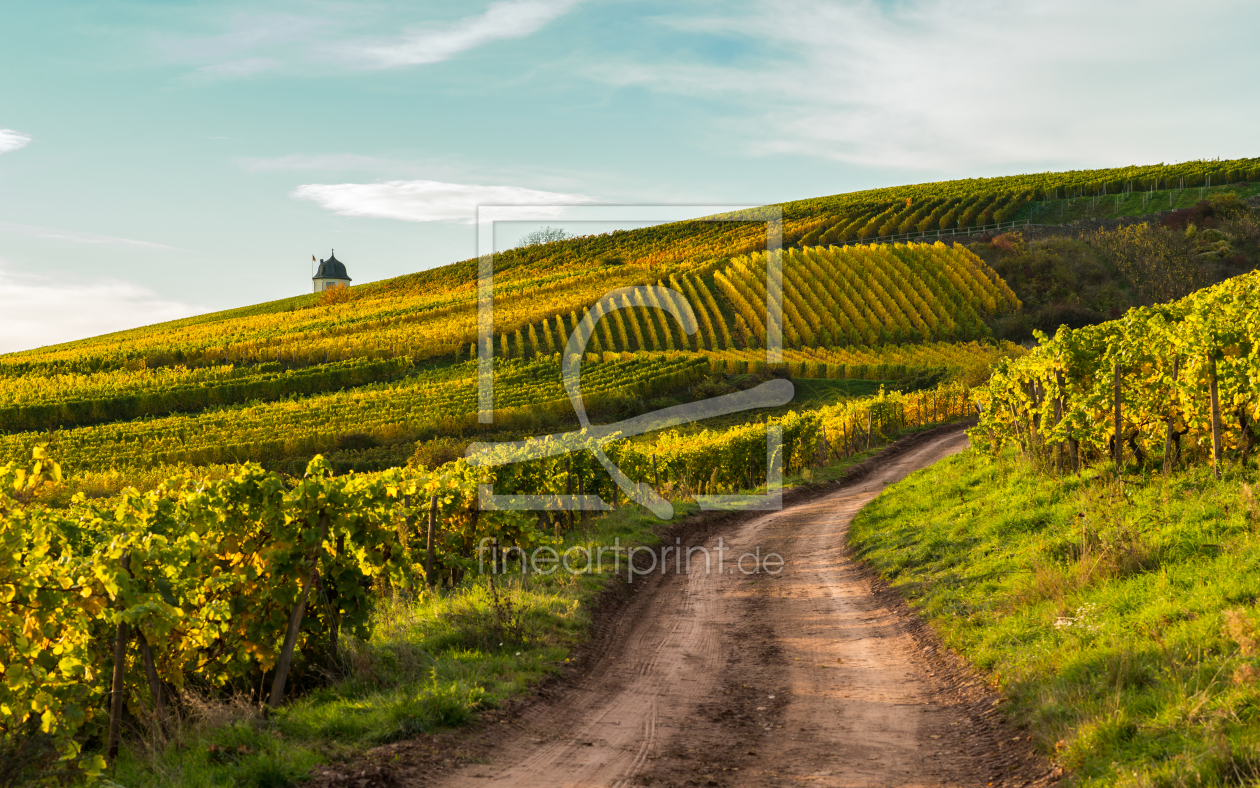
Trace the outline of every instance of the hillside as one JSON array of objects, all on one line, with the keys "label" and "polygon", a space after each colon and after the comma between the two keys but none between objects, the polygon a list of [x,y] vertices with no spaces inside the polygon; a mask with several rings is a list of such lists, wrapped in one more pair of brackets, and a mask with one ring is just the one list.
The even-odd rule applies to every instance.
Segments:
[{"label": "hillside", "polygon": [[[405,463],[420,442],[484,432],[476,421],[475,306],[470,283],[430,276],[432,286],[417,294],[411,279],[182,321],[5,357],[0,392],[0,458],[21,461],[39,443],[49,443],[68,470],[80,472],[262,461],[297,470],[315,453],[339,453],[356,467],[377,469]],[[778,372],[766,366],[765,252],[671,266],[615,266],[536,276],[509,266],[504,294],[497,297],[496,432],[510,434],[571,421],[573,412],[559,384],[559,349],[586,310],[607,289],[646,282],[667,285],[687,299],[698,318],[699,331],[687,336],[654,303],[629,304],[601,323],[588,349],[584,391],[591,409],[642,412],[646,401],[665,396],[684,397],[707,376],[787,374],[801,379],[902,381],[911,386],[962,375],[974,377],[1009,347],[972,349],[954,344],[989,338],[987,321],[1019,308],[1013,293],[981,259],[961,247],[940,244],[791,250],[783,254],[785,365]]]},{"label": "hillside", "polygon": [[1185,208],[1153,215],[1105,219],[1095,223],[1057,227],[1033,227],[967,245],[999,273],[1019,297],[1023,308],[990,322],[996,337],[1021,342],[1031,340],[1035,330],[1053,334],[1061,324],[1077,328],[1114,319],[1133,306],[1144,306],[1183,297],[1192,291],[1260,267],[1260,228],[1252,206],[1238,197],[1239,189],[1227,188],[1215,191]]},{"label": "hillside", "polygon": [[[312,347],[283,347],[281,361],[306,362],[325,358],[390,354],[389,349],[427,356],[456,353],[468,331],[401,330],[400,325],[455,314],[465,317],[474,295],[477,260],[467,260],[428,271],[351,288],[352,300],[375,306],[338,312],[336,319],[303,320],[293,315],[316,305],[319,296],[307,295],[0,357],[6,365],[71,363],[76,372],[143,359],[149,367],[186,363],[179,355],[190,352],[209,363],[265,358],[266,349],[310,339]],[[760,222],[709,222],[692,221],[573,239],[505,251],[496,256],[496,297],[506,302],[546,298],[552,315],[563,315],[593,303],[593,296],[618,286],[666,280],[670,274],[693,272],[720,260],[764,249],[764,229]],[[1026,206],[1072,192],[1077,203],[1093,192],[1127,195],[1126,200],[1139,200],[1142,187],[1176,195],[1177,205],[1193,206],[1207,183],[1244,181],[1242,193],[1253,191],[1249,180],[1260,180],[1260,160],[1201,162],[965,180],[863,191],[783,204],[785,244],[791,247],[829,246],[848,237],[811,237],[810,223],[832,229],[856,207],[882,200],[902,204],[895,216],[938,212],[916,202],[963,200],[989,203],[1014,197]],[[512,332],[531,322],[528,305],[516,304],[495,311],[503,330]],[[369,342],[353,334],[388,328],[389,335]],[[970,226],[956,218],[953,224],[924,225],[923,232]],[[327,340],[333,337],[344,339],[344,347]],[[250,338],[247,328],[262,336]]]},{"label": "hillside", "polygon": [[[622,566],[633,583],[635,561],[601,564],[591,551],[672,541],[652,512],[673,516],[666,529],[738,524],[749,547],[772,519],[777,548],[817,567],[812,600],[779,594],[785,622],[816,622],[816,603],[843,601],[827,661],[790,659],[788,669],[862,670],[869,638],[870,584],[833,577],[853,570],[837,545],[801,554],[799,529],[843,528],[836,501],[770,518],[673,521],[725,496],[775,496],[789,488],[842,479],[858,463],[844,500],[876,502],[854,524],[854,542],[951,640],[1015,699],[1042,755],[1092,777],[1151,754],[1129,744],[1138,729],[1161,725],[1160,756],[1249,764],[1213,750],[1192,706],[1206,693],[1241,716],[1250,700],[1232,701],[1215,681],[1170,703],[1141,694],[1163,680],[1153,651],[1124,651],[1129,636],[1109,633],[1094,653],[1094,607],[1120,630],[1137,626],[1119,599],[1169,568],[1182,589],[1196,585],[1202,552],[1233,571],[1251,558],[1252,488],[1254,460],[1260,271],[1189,291],[1254,265],[1254,214],[1205,179],[1252,175],[1251,160],[922,185],[783,205],[791,242],[775,261],[761,248],[758,224],[688,222],[511,250],[496,272],[495,423],[478,421],[474,260],[362,287],[294,298],[0,357],[0,589],[0,670],[0,744],[17,781],[71,782],[109,772],[122,785],[298,785],[316,766],[465,722],[565,668]],[[1204,178],[1203,197],[1183,212],[1106,226],[1069,225],[1060,237],[966,236],[969,243],[846,244],[824,235],[875,198],[940,215],[1032,210],[1030,195],[1115,186],[1114,176],[1162,178]],[[470,442],[562,433],[578,424],[560,376],[560,349],[588,308],[609,289],[660,284],[694,310],[694,335],[665,319],[659,289],[602,320],[583,359],[583,398],[596,424],[794,381],[792,402],[607,441],[600,449],[631,485],[623,487],[593,451],[554,452],[496,467],[463,459]],[[708,657],[703,675],[774,674],[797,634],[775,634],[762,594],[712,595],[726,597],[730,621],[766,621],[755,666]],[[745,741],[719,721],[757,717],[756,738],[790,718],[738,681],[721,692],[732,714],[707,714],[714,742]],[[1169,676],[1190,681],[1191,643],[1217,630],[1222,605],[1251,604],[1213,585],[1199,623],[1177,631]],[[1080,635],[1064,670],[1088,674],[1103,659],[1109,684],[1063,679],[1054,660],[1001,662],[1012,641],[1057,644]],[[484,484],[497,495],[590,496],[601,512],[487,508]],[[767,364],[766,269],[782,263],[784,362]],[[1228,528],[1185,529],[1195,490],[1242,503]],[[966,446],[957,422],[977,417],[969,452],[880,496],[878,484]],[[540,551],[585,557],[554,575],[525,560]],[[1240,649],[1255,645],[1249,612],[1225,616]],[[678,596],[668,596],[651,629],[670,639]],[[1232,656],[1209,664],[1251,681],[1255,666]],[[1054,322],[1055,334],[1028,350],[1008,342]],[[1218,730],[1241,752],[1250,741],[1245,727]],[[1156,706],[1187,717],[1176,724],[1141,717]],[[919,759],[941,734],[905,745]],[[1151,481],[1157,469],[1173,475],[1168,487]],[[906,708],[923,703],[906,681]],[[1175,764],[1151,774],[1189,775]]]},{"label": "hillside", "polygon": [[[1208,184],[1253,177],[1260,159],[951,181],[784,203],[784,369],[775,373],[760,360],[766,339],[764,226],[757,221],[683,222],[508,250],[496,256],[495,353],[498,359],[496,434],[508,436],[546,424],[572,423],[572,411],[558,385],[557,352],[580,318],[601,294],[618,287],[655,283],[679,292],[696,312],[700,329],[689,337],[655,303],[628,303],[601,324],[588,347],[587,394],[598,413],[642,412],[648,400],[686,401],[704,379],[779,374],[806,379],[886,381],[909,388],[947,377],[977,380],[1000,351],[960,351],[949,343],[1031,338],[1031,330],[1099,322],[1142,300],[1135,274],[1089,238],[1063,238],[1026,244],[1009,234],[992,241],[833,246],[914,226],[924,233],[1036,214],[1043,220],[1053,198],[1117,191],[1116,212],[1175,184],[1177,202],[1209,190]],[[23,460],[38,443],[50,443],[69,470],[80,472],[212,465],[252,460],[296,470],[316,453],[331,454],[336,467],[377,469],[405,463],[420,446],[485,431],[475,421],[476,260],[327,294],[307,295],[0,357],[0,460]],[[1229,227],[1206,228],[1195,244],[1215,244],[1219,265],[1188,283],[1214,281],[1254,262],[1254,227],[1223,216]],[[1225,256],[1221,243],[1247,247]],[[458,440],[434,456],[459,452]]]}]

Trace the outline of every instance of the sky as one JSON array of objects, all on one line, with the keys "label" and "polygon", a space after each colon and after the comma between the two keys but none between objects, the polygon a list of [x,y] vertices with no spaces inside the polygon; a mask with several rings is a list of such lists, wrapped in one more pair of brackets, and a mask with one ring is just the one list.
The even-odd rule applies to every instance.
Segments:
[{"label": "sky", "polygon": [[1257,155],[1260,4],[1250,2],[893,0],[887,2],[499,0],[492,2],[179,2],[172,0],[49,1],[8,5],[0,16],[0,353],[309,292],[312,258],[335,251],[357,285],[475,256],[477,206],[530,205],[537,221],[506,228],[501,242],[564,217],[563,205],[750,205],[949,178]]}]

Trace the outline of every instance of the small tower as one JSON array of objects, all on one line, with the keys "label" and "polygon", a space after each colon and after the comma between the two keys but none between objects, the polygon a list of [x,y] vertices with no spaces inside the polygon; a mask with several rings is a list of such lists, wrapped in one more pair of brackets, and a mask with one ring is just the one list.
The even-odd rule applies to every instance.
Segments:
[{"label": "small tower", "polygon": [[313,278],[314,286],[314,292],[318,293],[336,286],[349,286],[351,280],[348,275],[344,264],[335,258],[335,253],[331,253],[329,259],[321,260],[316,274]]}]

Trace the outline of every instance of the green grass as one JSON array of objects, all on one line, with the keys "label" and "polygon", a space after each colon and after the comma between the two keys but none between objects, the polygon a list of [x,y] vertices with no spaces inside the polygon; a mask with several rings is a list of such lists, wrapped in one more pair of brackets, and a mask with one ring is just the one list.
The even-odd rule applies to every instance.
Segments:
[{"label": "green grass", "polygon": [[896,381],[875,381],[861,380],[794,378],[793,382],[795,389],[795,395],[791,405],[792,409],[809,409],[832,404],[845,399],[872,396],[878,393],[881,386],[886,386],[890,389],[897,387]]},{"label": "green grass", "polygon": [[1255,470],[1233,470],[1218,482],[1209,468],[1195,467],[1170,477],[1126,477],[1121,484],[1101,468],[1084,472],[1083,478],[1044,478],[1010,455],[992,461],[969,451],[939,463],[884,491],[854,522],[850,538],[856,549],[930,620],[945,642],[986,672],[1007,699],[1006,710],[1015,723],[1028,726],[1039,749],[1062,765],[1077,785],[1218,785],[1251,783],[1260,778],[1260,590],[1260,511]]}]

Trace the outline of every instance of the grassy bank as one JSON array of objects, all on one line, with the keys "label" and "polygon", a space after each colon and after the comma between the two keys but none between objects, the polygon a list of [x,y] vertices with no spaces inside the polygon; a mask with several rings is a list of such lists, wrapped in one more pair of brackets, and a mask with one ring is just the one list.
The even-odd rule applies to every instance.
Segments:
[{"label": "grassy bank", "polygon": [[1028,728],[1040,750],[1063,766],[1077,785],[1251,785],[1260,775],[1260,505],[1256,471],[1233,469],[1217,482],[1210,468],[1193,468],[1173,475],[1115,478],[1114,472],[1093,468],[1080,478],[1042,478],[1012,455],[992,461],[969,451],[945,460],[888,489],[857,517],[850,536],[855,549],[923,612],[946,642],[988,673],[1006,698],[1009,717]]}]

